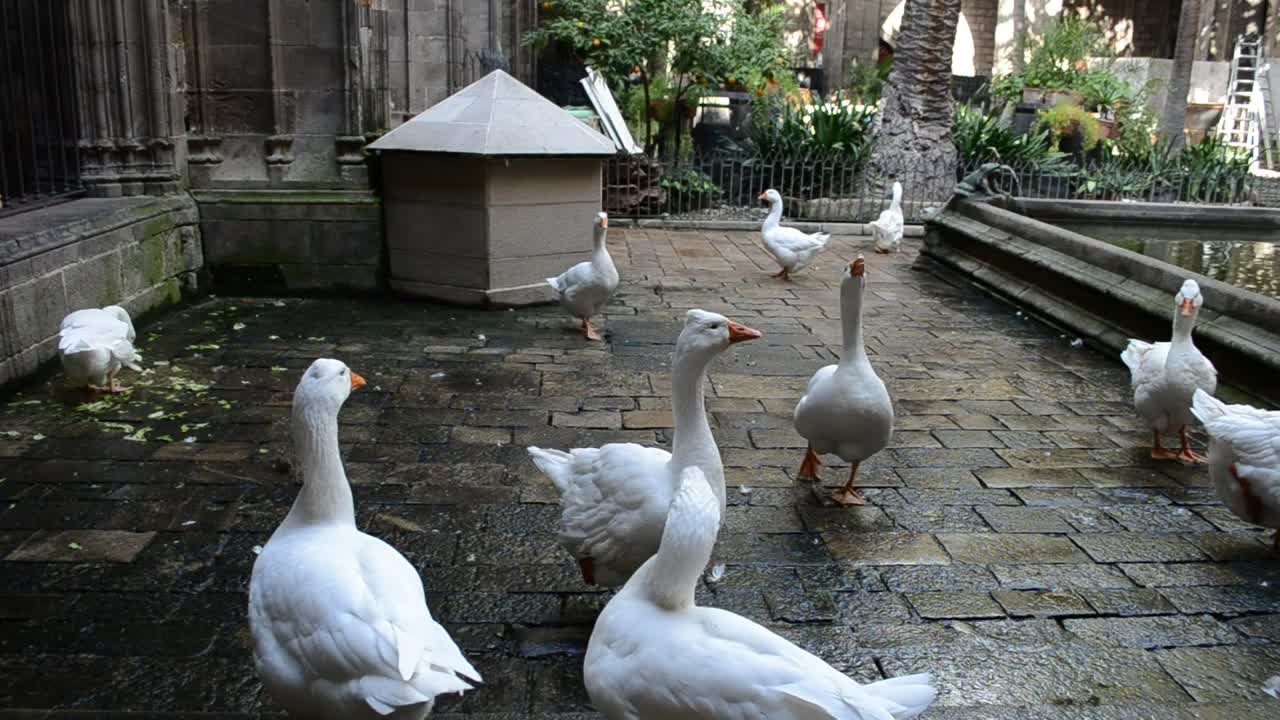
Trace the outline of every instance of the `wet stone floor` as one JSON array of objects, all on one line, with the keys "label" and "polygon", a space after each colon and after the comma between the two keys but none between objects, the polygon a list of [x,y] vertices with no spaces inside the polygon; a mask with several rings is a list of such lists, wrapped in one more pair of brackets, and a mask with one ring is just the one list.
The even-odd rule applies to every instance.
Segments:
[{"label": "wet stone floor", "polygon": [[868,253],[867,337],[872,359],[894,396],[899,420],[892,447],[864,466],[865,507],[841,510],[824,500],[846,471],[828,464],[824,489],[793,480],[804,446],[790,427],[790,412],[811,371],[832,360],[840,338],[836,296],[841,263],[869,248],[864,238],[842,238],[793,285],[774,280],[754,233],[627,231],[610,235],[624,282],[602,322],[607,342],[588,345],[555,307],[483,312],[414,302],[210,299],[139,327],[148,374],[126,376],[136,389],[126,398],[89,402],[55,376],[0,399],[0,704],[0,718],[99,717],[105,709],[186,718],[200,711],[231,718],[275,712],[254,676],[245,621],[246,587],[255,555],[296,495],[288,460],[288,405],[300,372],[319,355],[344,359],[370,383],[352,395],[341,416],[341,435],[362,528],[392,543],[421,570],[434,616],[444,622],[487,680],[481,688],[437,707],[442,717],[591,718],[580,669],[591,623],[609,596],[581,584],[576,567],[555,543],[556,495],[525,457],[526,444],[563,448],[614,441],[670,444],[669,355],[686,308],[705,307],[762,330],[765,339],[735,346],[711,367],[708,403],[731,489],[715,560],[728,563],[723,578],[700,588],[700,602],[739,612],[778,631],[860,680],[928,670],[941,692],[927,719],[1280,718],[1280,702],[1263,693],[1264,680],[1280,673],[1280,563],[1261,533],[1237,520],[1215,501],[1204,470],[1150,462],[1119,359],[1072,346],[1057,332],[915,265],[916,243],[892,259]]}]

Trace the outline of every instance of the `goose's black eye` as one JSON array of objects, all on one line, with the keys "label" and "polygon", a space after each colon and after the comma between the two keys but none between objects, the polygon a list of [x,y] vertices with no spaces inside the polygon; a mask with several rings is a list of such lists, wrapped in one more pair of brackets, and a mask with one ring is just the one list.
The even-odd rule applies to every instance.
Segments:
[{"label": "goose's black eye", "polygon": [[347,374],[347,369],[344,368],[341,372],[340,374],[343,376],[346,376]]}]

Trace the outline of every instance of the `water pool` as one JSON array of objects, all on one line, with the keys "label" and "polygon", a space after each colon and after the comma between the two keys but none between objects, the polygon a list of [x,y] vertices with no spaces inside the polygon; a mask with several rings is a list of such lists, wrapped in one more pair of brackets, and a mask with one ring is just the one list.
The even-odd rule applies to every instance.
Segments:
[{"label": "water pool", "polygon": [[1082,223],[1060,223],[1061,227],[1224,282],[1237,287],[1280,299],[1280,230],[1223,226],[1164,226]]}]

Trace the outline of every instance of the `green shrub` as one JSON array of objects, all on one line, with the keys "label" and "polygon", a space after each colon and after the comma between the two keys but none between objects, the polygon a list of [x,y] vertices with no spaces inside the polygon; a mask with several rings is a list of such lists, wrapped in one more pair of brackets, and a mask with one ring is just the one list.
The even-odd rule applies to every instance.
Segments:
[{"label": "green shrub", "polygon": [[986,114],[983,109],[961,104],[956,110],[952,130],[952,138],[960,155],[962,167],[972,167],[988,162],[1000,162],[1021,171],[1034,171],[1044,173],[1060,173],[1069,170],[1067,156],[1053,147],[1049,130],[1041,127],[1018,137],[1011,129],[1000,125],[996,117]]},{"label": "green shrub", "polygon": [[1080,133],[1082,140],[1083,150],[1087,152],[1093,150],[1102,139],[1102,129],[1099,121],[1081,107],[1067,103],[1063,103],[1040,113],[1041,122],[1050,129],[1054,136],[1059,138]]},{"label": "green shrub", "polygon": [[859,104],[838,94],[826,100],[803,104],[798,104],[775,98],[763,98],[756,102],[752,115],[753,121],[748,137],[743,145],[731,148],[734,152],[769,158],[785,158],[823,160],[837,160],[860,163],[867,153],[871,126],[875,116],[876,107]]}]

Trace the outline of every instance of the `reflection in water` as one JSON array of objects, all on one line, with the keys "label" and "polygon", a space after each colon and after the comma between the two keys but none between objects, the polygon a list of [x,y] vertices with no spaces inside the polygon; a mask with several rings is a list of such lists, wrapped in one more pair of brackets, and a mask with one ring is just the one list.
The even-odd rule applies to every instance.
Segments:
[{"label": "reflection in water", "polygon": [[1083,224],[1062,224],[1065,228],[1227,283],[1238,287],[1280,299],[1280,232],[1228,227],[1197,228]]}]

